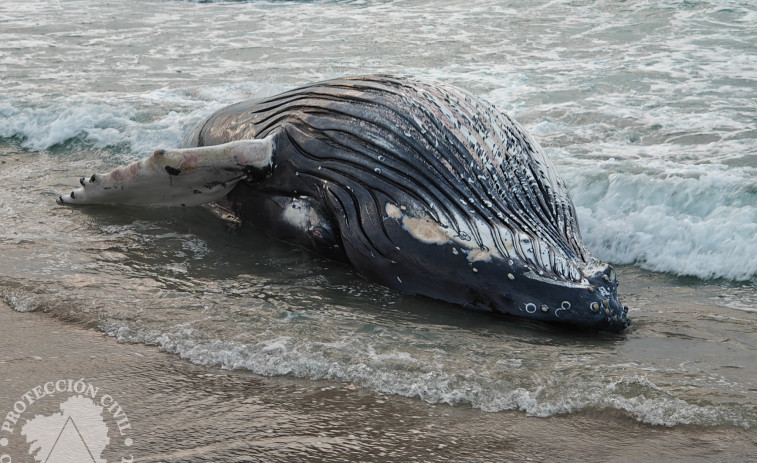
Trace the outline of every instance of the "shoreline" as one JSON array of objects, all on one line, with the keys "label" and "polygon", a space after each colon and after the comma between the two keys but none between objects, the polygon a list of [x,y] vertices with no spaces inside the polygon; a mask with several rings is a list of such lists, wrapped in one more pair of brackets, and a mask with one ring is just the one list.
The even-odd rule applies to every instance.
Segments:
[{"label": "shoreline", "polygon": [[[349,384],[281,377],[261,377],[245,371],[202,367],[147,345],[123,344],[97,331],[73,325],[44,314],[16,312],[0,302],[0,321],[6,346],[0,359],[0,410],[3,416],[27,391],[47,381],[81,378],[118,399],[131,422],[134,461],[195,461],[201,457],[223,462],[247,458],[263,461],[525,461],[625,461],[657,459],[695,461],[746,461],[757,447],[756,437],[744,430],[687,426],[667,428],[638,424],[627,418],[576,414],[546,418],[529,417],[520,412],[489,413],[467,407],[429,404],[415,399],[384,395]],[[566,455],[563,448],[566,441],[582,442],[583,455]],[[57,411],[58,403],[50,399],[48,404],[35,408],[34,413]],[[14,456],[14,461],[33,461],[29,455]],[[16,453],[28,451],[17,444]]]}]

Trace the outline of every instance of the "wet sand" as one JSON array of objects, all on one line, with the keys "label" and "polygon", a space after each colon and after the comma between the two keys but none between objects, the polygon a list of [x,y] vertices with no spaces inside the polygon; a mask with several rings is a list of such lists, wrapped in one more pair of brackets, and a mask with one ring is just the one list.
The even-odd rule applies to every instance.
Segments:
[{"label": "wet sand", "polygon": [[[757,451],[757,432],[686,426],[667,428],[642,425],[622,416],[585,414],[544,418],[528,417],[519,412],[487,413],[464,406],[431,405],[417,400],[379,394],[342,383],[316,382],[291,378],[265,378],[242,371],[231,371],[197,366],[150,346],[122,344],[94,330],[71,324],[43,313],[17,313],[5,304],[0,305],[0,327],[3,349],[0,359],[0,407],[3,417],[28,390],[49,381],[81,378],[115,398],[129,417],[133,445],[126,449],[116,430],[110,429],[111,443],[102,456],[116,462],[128,451],[140,462],[216,461],[316,462],[397,461],[602,461],[748,461]],[[12,453],[13,461],[33,461],[20,439],[16,439],[0,451]],[[34,404],[33,414],[49,414],[58,410],[59,401],[48,397]]]}]

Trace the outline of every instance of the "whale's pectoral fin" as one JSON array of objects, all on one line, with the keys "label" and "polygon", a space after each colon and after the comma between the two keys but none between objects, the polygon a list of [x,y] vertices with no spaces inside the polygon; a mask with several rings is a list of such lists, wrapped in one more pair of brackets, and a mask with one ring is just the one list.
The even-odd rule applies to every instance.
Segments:
[{"label": "whale's pectoral fin", "polygon": [[263,139],[243,140],[214,146],[169,150],[157,150],[149,157],[125,166],[117,168],[106,174],[97,174],[79,179],[82,187],[58,198],[59,202],[65,204],[98,204],[154,206],[198,205],[222,199],[241,180],[263,179],[271,174],[274,162],[275,143],[274,134]]}]

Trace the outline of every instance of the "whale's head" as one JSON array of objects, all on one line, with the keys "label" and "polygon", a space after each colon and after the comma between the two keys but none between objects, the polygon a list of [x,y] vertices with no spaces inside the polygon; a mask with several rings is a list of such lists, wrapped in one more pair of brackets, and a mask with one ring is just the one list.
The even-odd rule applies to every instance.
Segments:
[{"label": "whale's head", "polygon": [[585,269],[591,273],[586,279],[589,284],[588,289],[590,293],[588,309],[594,316],[598,315],[603,318],[605,323],[599,324],[606,329],[616,331],[623,330],[631,324],[631,320],[628,316],[628,307],[621,304],[618,298],[617,289],[619,284],[616,276],[616,272],[611,265],[593,259]]},{"label": "whale's head", "polygon": [[576,260],[569,265],[577,271],[563,272],[536,266],[531,263],[508,258],[495,259],[485,262],[474,262],[470,267],[477,270],[470,277],[478,291],[470,306],[495,312],[543,321],[607,331],[620,332],[632,324],[628,314],[628,308],[619,301],[617,290],[619,284],[613,267],[594,258],[584,261]]},{"label": "whale's head", "polygon": [[627,308],[620,303],[617,293],[618,283],[615,270],[610,265],[592,257],[577,238],[573,248],[566,239],[552,240],[545,234],[535,236],[492,221],[460,220],[455,223],[441,222],[418,204],[411,206],[409,200],[407,205],[387,203],[381,230],[393,245],[382,250],[389,261],[388,265],[375,265],[381,260],[376,252],[352,253],[350,259],[354,266],[373,279],[405,292],[419,294],[456,303],[474,309],[523,318],[608,331],[621,331],[630,325]]},{"label": "whale's head", "polygon": [[576,278],[563,278],[558,274],[542,274],[535,277],[534,272],[526,272],[522,277],[533,280],[533,287],[527,296],[531,298],[538,294],[541,305],[534,307],[537,303],[521,302],[517,309],[529,312],[541,312],[543,320],[569,324],[587,326],[606,331],[622,331],[632,323],[628,315],[628,308],[620,303],[617,291],[619,283],[613,266],[590,257],[587,262],[574,262],[581,274]]},{"label": "whale's head", "polygon": [[615,271],[610,265],[590,257],[589,262],[577,261],[570,265],[578,271],[565,276],[559,271],[535,266],[530,262],[509,258],[494,258],[486,261],[470,262],[471,273],[463,276],[466,285],[474,290],[468,292],[470,300],[464,303],[470,307],[525,318],[598,330],[620,332],[631,324],[627,307],[620,303],[617,292],[618,282]]}]

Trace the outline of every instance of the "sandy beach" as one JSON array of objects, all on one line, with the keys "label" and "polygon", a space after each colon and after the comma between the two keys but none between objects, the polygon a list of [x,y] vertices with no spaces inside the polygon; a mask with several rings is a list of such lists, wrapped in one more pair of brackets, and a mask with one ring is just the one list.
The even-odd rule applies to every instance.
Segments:
[{"label": "sandy beach", "polygon": [[[432,405],[416,400],[378,394],[346,384],[260,377],[243,371],[231,371],[197,366],[147,345],[120,344],[96,331],[73,325],[43,313],[17,313],[5,304],[0,307],[3,344],[0,399],[3,415],[30,389],[50,381],[83,379],[116,399],[128,416],[133,444],[125,449],[114,426],[109,431],[111,442],[103,455],[109,461],[119,461],[127,452],[140,462],[219,461],[539,461],[571,460],[563,451],[568,448],[577,461],[749,461],[757,443],[754,432],[681,426],[672,429],[637,424],[630,420],[593,416],[535,418],[516,412],[486,413],[463,406]],[[21,418],[55,412],[66,394],[37,400]],[[23,440],[16,435],[3,451],[13,456],[13,461],[33,461]],[[580,457],[574,451],[584,449]]]}]

